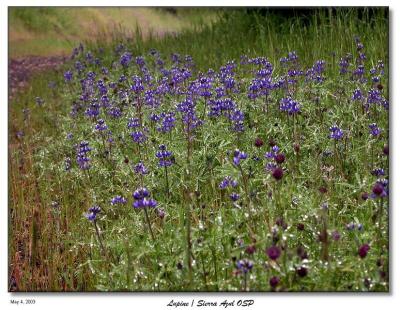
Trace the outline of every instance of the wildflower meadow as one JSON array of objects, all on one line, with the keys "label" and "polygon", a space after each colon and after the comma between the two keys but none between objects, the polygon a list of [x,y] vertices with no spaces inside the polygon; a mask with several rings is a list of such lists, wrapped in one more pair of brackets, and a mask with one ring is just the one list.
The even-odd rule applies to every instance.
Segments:
[{"label": "wildflower meadow", "polygon": [[110,42],[85,42],[78,44],[60,69],[35,76],[30,86],[9,102],[9,290],[14,291],[161,291],[353,292],[389,290],[389,113],[388,12],[386,8],[321,9],[289,15],[274,10],[226,9],[210,24],[161,37],[117,36]]}]

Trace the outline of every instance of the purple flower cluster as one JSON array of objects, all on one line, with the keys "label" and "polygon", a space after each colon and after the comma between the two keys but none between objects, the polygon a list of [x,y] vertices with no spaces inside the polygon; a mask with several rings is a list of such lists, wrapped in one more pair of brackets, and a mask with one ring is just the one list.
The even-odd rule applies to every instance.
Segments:
[{"label": "purple flower cluster", "polygon": [[162,167],[167,167],[171,166],[174,162],[173,153],[170,151],[168,151],[165,145],[160,145],[159,147],[159,151],[156,152],[156,156],[159,160],[159,166]]},{"label": "purple flower cluster", "polygon": [[111,205],[115,205],[119,204],[123,205],[126,204],[127,200],[123,197],[119,195],[116,196],[111,199]]},{"label": "purple flower cluster", "polygon": [[231,186],[231,187],[235,187],[239,184],[238,183],[236,180],[229,176],[227,176],[220,182],[219,187],[221,189],[225,189]]},{"label": "purple flower cluster", "polygon": [[89,142],[87,141],[83,141],[81,142],[80,142],[77,148],[77,151],[76,160],[78,164],[80,169],[85,170],[89,169],[90,167],[90,160],[88,156],[88,153],[92,150],[89,146]]},{"label": "purple flower cluster", "polygon": [[336,125],[334,125],[330,127],[329,132],[330,130],[330,135],[328,136],[332,139],[337,140],[343,139],[342,138],[344,134],[342,130]]},{"label": "purple flower cluster", "polygon": [[134,201],[133,203],[133,207],[136,208],[149,208],[149,207],[153,208],[157,206],[157,202],[153,199],[149,198],[150,194],[148,190],[147,189],[143,187],[136,190],[133,194]]},{"label": "purple flower cluster", "polygon": [[239,166],[242,159],[243,160],[245,159],[249,156],[244,152],[241,151],[237,149],[234,152],[234,156],[233,161],[234,165]]},{"label": "purple flower cluster", "polygon": [[290,115],[293,115],[299,112],[300,112],[300,104],[296,101],[291,98],[291,97],[287,97],[280,100],[280,110],[286,112]]},{"label": "purple flower cluster", "polygon": [[101,212],[101,208],[99,206],[95,205],[95,206],[90,207],[87,214],[85,214],[85,216],[89,221],[94,222],[97,218],[98,213],[100,213]]},{"label": "purple flower cluster", "polygon": [[237,260],[236,266],[237,270],[241,273],[246,274],[252,270],[253,266],[253,262],[250,260],[246,259],[242,259],[238,261]]}]

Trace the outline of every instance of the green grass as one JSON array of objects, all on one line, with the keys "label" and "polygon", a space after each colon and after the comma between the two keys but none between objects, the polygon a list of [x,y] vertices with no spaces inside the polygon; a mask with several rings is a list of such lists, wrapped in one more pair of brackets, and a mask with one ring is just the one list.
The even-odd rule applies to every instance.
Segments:
[{"label": "green grass", "polygon": [[[379,273],[388,267],[387,200],[361,200],[361,192],[369,192],[376,179],[369,171],[380,166],[388,171],[387,157],[381,156],[383,145],[388,143],[388,115],[386,110],[374,107],[369,116],[349,99],[356,86],[368,91],[369,86],[345,79],[338,73],[338,60],[349,52],[356,56],[354,36],[361,37],[368,58],[364,64],[368,70],[381,58],[388,65],[388,22],[384,10],[362,11],[343,9],[337,11],[319,10],[307,17],[285,18],[273,12],[264,15],[228,9],[217,22],[159,38],[137,34],[134,40],[127,40],[119,33],[112,43],[86,42],[85,47],[94,53],[103,47],[102,64],[111,67],[116,45],[123,42],[134,55],[148,55],[149,48],[156,48],[165,59],[173,52],[192,56],[196,64],[195,72],[205,72],[210,68],[217,70],[229,60],[235,60],[241,87],[240,94],[230,94],[244,112],[246,131],[239,135],[232,133],[227,120],[207,121],[194,135],[194,143],[188,146],[178,122],[171,134],[161,134],[149,125],[149,140],[140,150],[130,139],[125,120],[136,115],[135,108],[124,108],[124,118],[113,120],[102,111],[102,116],[112,132],[120,134],[126,143],[116,136],[110,161],[102,156],[104,146],[101,138],[93,130],[94,124],[80,113],[76,118],[70,118],[71,104],[80,89],[77,79],[69,86],[63,83],[62,72],[37,76],[26,91],[9,104],[9,166],[10,230],[9,235],[10,275],[15,277],[19,291],[186,291],[238,291],[244,289],[270,291],[269,278],[275,275],[282,278],[278,290],[303,291],[388,291],[388,279]],[[277,110],[277,102],[286,95],[282,89],[273,93],[268,113],[262,108],[264,99],[248,100],[245,91],[252,79],[252,73],[240,63],[240,55],[266,56],[275,67],[274,77],[284,71],[278,60],[292,50],[297,51],[302,68],[309,68],[318,58],[326,61],[325,82],[321,85],[299,83],[294,96],[302,105],[302,113],[293,120]],[[144,211],[131,208],[133,190],[144,184],[168,215],[161,220],[155,210],[148,210],[155,241],[151,238]],[[286,156],[284,178],[278,183],[265,171],[264,153],[270,150],[267,142],[274,138]],[[168,169],[170,197],[166,194],[165,172],[157,167],[156,150],[162,142],[174,153],[177,164]],[[76,167],[74,144],[84,139],[90,141],[92,166],[87,174]],[[265,248],[272,245],[272,229],[280,216],[284,218],[288,228],[278,227],[279,244],[286,249],[276,264],[266,257]],[[241,196],[241,208],[234,207],[227,196],[232,191],[222,192],[217,186],[227,174],[239,181],[237,190]],[[342,240],[329,243],[329,263],[323,260],[324,243],[316,241],[326,225],[329,233],[339,230]],[[100,248],[94,225],[83,216],[94,203],[102,207],[98,222],[105,253]],[[244,276],[235,276],[234,258],[250,258],[255,266],[244,282]],[[328,137],[330,127],[333,123],[350,132],[352,137],[335,145]],[[125,161],[137,163],[140,156],[151,172],[143,180],[132,173]],[[236,148],[245,151],[250,156],[240,164],[244,172],[231,164],[233,158],[225,153]],[[161,110],[172,110],[184,96],[166,96]],[[379,139],[370,138],[368,124],[376,122],[384,131]],[[126,206],[110,206],[110,198],[120,194],[129,199]],[[372,248],[364,260],[357,256],[358,246],[368,242]],[[300,244],[308,251],[309,261],[301,261],[295,253]],[[363,223],[364,231],[346,231],[349,222]],[[296,276],[295,268],[307,265],[310,274],[303,278]],[[66,156],[72,158],[73,168],[65,172],[64,163]],[[261,137],[265,143],[262,149],[254,148],[255,137]],[[117,80],[124,70],[111,71],[109,80]],[[253,255],[245,253],[246,246],[254,244],[257,250]],[[386,74],[381,81],[386,98],[388,81]],[[35,104],[35,96],[46,99],[43,107]],[[48,81],[57,81],[56,91],[48,88]],[[326,159],[321,154],[328,149],[335,153]],[[300,145],[299,156],[293,151],[293,142]],[[328,201],[328,215],[319,207]],[[125,75],[138,74],[132,65]],[[199,112],[203,111],[204,102],[200,100],[197,107]],[[297,229],[297,223],[305,224],[304,232]],[[321,185],[327,189],[326,195],[319,192]],[[68,132],[73,134],[71,141],[64,138]],[[15,137],[18,131],[25,132],[22,138]],[[263,161],[253,161],[251,156],[259,156]],[[58,202],[60,209],[53,208],[51,202]],[[25,119],[22,109],[31,111]],[[382,236],[377,226],[380,217]],[[382,268],[376,265],[378,259],[382,260]],[[147,108],[143,116],[148,117],[150,112]],[[319,96],[320,107],[314,102]],[[365,286],[365,278],[372,284]]]}]

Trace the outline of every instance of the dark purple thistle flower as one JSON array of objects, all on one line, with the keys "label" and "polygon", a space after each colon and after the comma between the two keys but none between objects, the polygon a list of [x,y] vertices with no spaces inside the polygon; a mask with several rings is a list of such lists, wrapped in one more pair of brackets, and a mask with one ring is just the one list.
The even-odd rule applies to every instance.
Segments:
[{"label": "dark purple thistle flower", "polygon": [[305,227],[306,226],[302,223],[298,223],[296,226],[299,231],[304,231]]},{"label": "dark purple thistle flower", "polygon": [[296,269],[296,271],[297,275],[301,277],[303,277],[307,276],[308,272],[308,269],[304,266],[302,266]]},{"label": "dark purple thistle flower", "polygon": [[143,175],[148,174],[149,171],[148,170],[142,162],[140,162],[134,166],[134,172],[137,174]]},{"label": "dark purple thistle flower", "polygon": [[157,151],[156,156],[159,160],[159,166],[162,167],[167,167],[171,166],[174,162],[173,157],[173,153],[170,151],[168,151],[165,145],[160,145],[159,147],[159,151]]},{"label": "dark purple thistle flower", "polygon": [[283,175],[283,169],[280,167],[276,167],[272,172],[272,176],[278,181],[282,179]]},{"label": "dark purple thistle flower", "polygon": [[249,245],[245,250],[246,253],[250,255],[254,254],[256,250],[256,247],[253,245]]},{"label": "dark purple thistle flower", "polygon": [[278,285],[280,281],[280,278],[276,276],[272,276],[274,277],[270,278],[269,283],[272,288],[275,289]]},{"label": "dark purple thistle flower", "polygon": [[279,247],[275,246],[270,246],[266,251],[266,253],[271,260],[276,260],[280,257],[281,253],[281,251]]},{"label": "dark purple thistle flower", "polygon": [[343,136],[344,134],[342,130],[336,125],[334,125],[329,128],[330,132],[331,132],[329,137],[332,139],[336,140],[340,140]]},{"label": "dark purple thistle flower", "polygon": [[384,155],[388,156],[389,154],[389,146],[388,145],[384,145],[383,152]]},{"label": "dark purple thistle flower", "polygon": [[382,198],[387,196],[387,184],[388,184],[386,180],[378,180],[374,185],[372,188],[372,191],[371,198],[375,199],[376,198]]},{"label": "dark purple thistle flower", "polygon": [[368,244],[364,244],[359,247],[358,254],[362,259],[366,257],[370,249],[370,246]]},{"label": "dark purple thistle flower", "polygon": [[252,270],[253,266],[253,262],[247,259],[244,259],[237,261],[236,266],[238,270],[238,271],[245,274]]},{"label": "dark purple thistle flower", "polygon": [[127,202],[125,198],[119,195],[116,196],[111,199],[111,204],[114,205],[120,204],[122,205],[127,203],[125,202]]},{"label": "dark purple thistle flower", "polygon": [[247,154],[246,153],[241,151],[237,149],[234,152],[234,156],[233,161],[234,165],[238,166],[240,164],[241,160],[243,160],[247,158]]},{"label": "dark purple thistle flower", "polygon": [[95,206],[90,207],[87,214],[84,216],[90,221],[95,221],[97,217],[97,214],[101,212],[101,208],[99,206],[95,205]]},{"label": "dark purple thistle flower", "polygon": [[275,160],[278,164],[279,164],[283,163],[285,160],[285,155],[282,153],[278,153],[277,155],[276,153]]},{"label": "dark purple thistle flower", "polygon": [[258,136],[255,140],[254,145],[258,148],[262,147],[264,144],[263,140],[260,138]]},{"label": "dark purple thistle flower", "polygon": [[367,192],[363,192],[361,196],[361,199],[366,200],[369,198],[369,194]]},{"label": "dark purple thistle flower", "polygon": [[297,255],[301,260],[308,259],[308,254],[306,250],[303,246],[302,247],[301,245],[297,247],[296,251]]}]

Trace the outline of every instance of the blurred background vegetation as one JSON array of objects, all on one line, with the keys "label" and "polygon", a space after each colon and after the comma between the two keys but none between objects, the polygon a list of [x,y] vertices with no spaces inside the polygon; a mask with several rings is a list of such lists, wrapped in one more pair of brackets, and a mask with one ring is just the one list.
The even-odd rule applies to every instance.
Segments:
[{"label": "blurred background vegetation", "polygon": [[170,33],[177,33],[185,29],[192,29],[197,25],[207,25],[218,19],[219,10],[212,9],[190,8],[125,8],[109,7],[103,8],[81,7],[12,7],[9,10],[9,47],[10,57],[20,57],[30,55],[50,56],[55,55],[69,55],[72,49],[80,42],[93,41],[98,39],[110,41],[116,36],[122,35],[133,38],[139,33],[146,38],[150,36],[158,37]]}]

